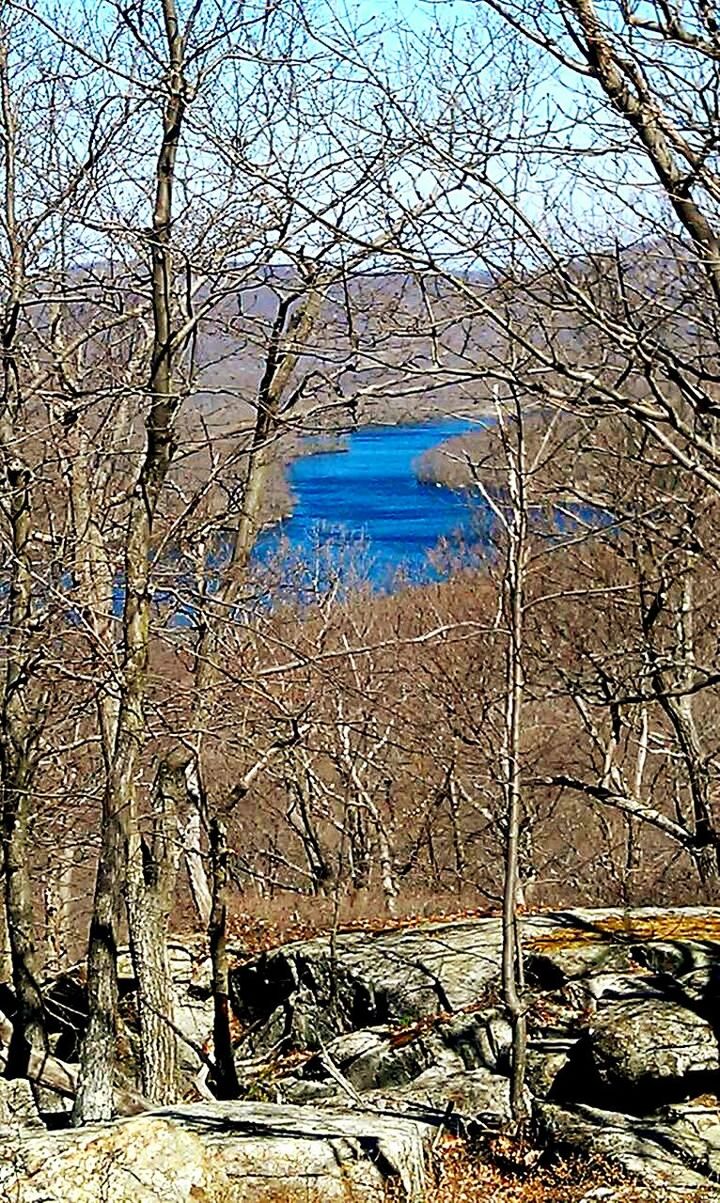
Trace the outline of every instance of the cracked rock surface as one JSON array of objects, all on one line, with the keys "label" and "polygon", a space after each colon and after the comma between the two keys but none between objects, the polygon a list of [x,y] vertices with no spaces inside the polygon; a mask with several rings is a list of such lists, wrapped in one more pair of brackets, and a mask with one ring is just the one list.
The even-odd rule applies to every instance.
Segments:
[{"label": "cracked rock surface", "polygon": [[[241,1029],[235,1058],[243,1096],[239,1101],[195,1103],[78,1131],[48,1132],[39,1126],[27,1084],[0,1084],[3,1155],[0,1159],[0,1198],[15,1202],[200,1203],[380,1203],[390,1183],[394,1199],[422,1203],[426,1155],[442,1127],[492,1141],[508,1122],[511,1035],[500,991],[501,924],[497,918],[477,918],[376,932],[352,932],[284,945],[232,970],[232,1003]],[[680,1191],[701,1187],[704,1199],[720,1199],[720,909],[682,908],[670,910],[572,910],[522,918],[527,982],[528,1055],[527,1100],[539,1135],[551,1151],[601,1154],[650,1183]],[[202,947],[173,946],[179,1027],[199,1044],[211,1034],[207,963]],[[129,968],[122,979],[129,998],[133,985]]]},{"label": "cracked rock surface", "polygon": [[18,1136],[5,1144],[0,1165],[0,1198],[28,1203],[272,1203],[273,1199],[287,1203],[382,1203],[390,1183],[408,1203],[421,1203],[424,1183],[424,1127],[410,1119],[389,1118],[348,1111],[237,1102],[208,1104],[166,1109],[110,1124],[39,1136]]},{"label": "cracked rock surface", "polygon": [[[720,910],[680,907],[672,910],[574,910],[525,917],[522,928],[529,990],[528,1098],[536,1123],[547,1141],[565,1151],[600,1152],[645,1179],[684,1188],[703,1187],[720,1194]],[[435,1122],[451,1107],[457,1131],[482,1131],[507,1121],[510,1032],[500,1001],[500,922],[492,917],[388,932],[339,934],[333,946],[321,939],[286,945],[238,968],[233,975],[233,1003],[249,1034],[238,1050],[239,1060],[295,1049],[315,1052],[302,1067],[272,1080],[275,1099],[347,1101],[349,1092],[359,1096],[355,1103],[381,1105]]]}]

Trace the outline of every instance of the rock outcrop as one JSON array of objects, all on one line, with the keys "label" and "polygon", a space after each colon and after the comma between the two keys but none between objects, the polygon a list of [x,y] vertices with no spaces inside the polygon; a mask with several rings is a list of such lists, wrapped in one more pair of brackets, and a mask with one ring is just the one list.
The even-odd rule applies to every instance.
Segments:
[{"label": "rock outcrop", "polygon": [[667,1092],[668,1088],[686,1092],[710,1077],[716,1079],[720,1065],[717,1036],[707,1019],[682,1004],[665,998],[640,998],[636,1000],[623,1000],[609,1004],[601,1010],[588,1028],[587,1039],[591,1060],[600,1082],[611,1090],[629,1090],[643,1099],[655,1089]]},{"label": "rock outcrop", "polygon": [[[718,985],[720,965],[720,911],[690,908],[667,911],[581,910],[528,917],[523,923],[529,985],[528,1097],[538,1129],[551,1145],[609,1156],[630,1172],[661,1183],[712,1190],[720,1181],[720,1076]],[[509,1116],[510,1029],[500,1005],[500,925],[496,918],[481,919],[386,932],[340,934],[333,942],[316,940],[286,945],[234,971],[233,1006],[248,1028],[237,1055],[247,1083],[263,1083],[275,1099],[334,1102],[387,1107],[437,1123],[444,1114],[457,1131],[484,1133],[502,1126]],[[279,1064],[267,1075],[268,1056],[289,1053],[289,1070]],[[296,1056],[311,1053],[299,1068]]]},{"label": "rock outcrop", "polygon": [[[9,1085],[0,1103],[6,1153],[0,1165],[0,1195],[25,1203],[62,1200],[199,1200],[205,1202],[380,1200],[390,1182],[396,1199],[422,1200],[424,1155],[444,1129],[475,1136],[492,1148],[509,1121],[511,1033],[500,999],[500,920],[481,918],[373,933],[354,932],[285,945],[233,970],[232,1001],[242,1032],[235,1054],[243,1098],[233,1103],[195,1103],[77,1132],[18,1128],[22,1113],[34,1119],[29,1088]],[[720,910],[682,909],[667,911],[571,911],[523,919],[529,1030],[527,1100],[541,1144],[554,1151],[602,1155],[661,1190],[700,1189],[699,1199],[720,1199]],[[173,949],[180,1030],[186,1036],[185,1070],[191,1076],[211,1026],[208,968],[202,946]],[[132,992],[131,970],[124,966],[123,992]]]},{"label": "rock outcrop", "polygon": [[0,1198],[24,1203],[383,1203],[392,1188],[394,1198],[407,1203],[421,1203],[424,1190],[424,1150],[430,1130],[411,1120],[344,1110],[243,1103],[216,1103],[167,1109],[106,1125],[42,1135],[17,1134],[6,1140],[0,1160]]},{"label": "rock outcrop", "polygon": [[482,1001],[490,987],[497,988],[501,933],[496,919],[478,920],[375,933],[359,932],[341,934],[333,943],[323,938],[284,946],[233,972],[231,979],[231,996],[235,1013],[253,1027],[246,1047],[254,1052],[265,1051],[281,1042],[285,1047],[316,1048],[342,1033],[385,1024],[402,1025],[439,1013],[454,1013]]}]

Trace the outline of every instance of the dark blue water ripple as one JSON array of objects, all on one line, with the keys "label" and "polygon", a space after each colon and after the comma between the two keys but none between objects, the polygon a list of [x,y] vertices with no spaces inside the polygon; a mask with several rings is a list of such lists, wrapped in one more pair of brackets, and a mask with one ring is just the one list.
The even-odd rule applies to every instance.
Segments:
[{"label": "dark blue water ripple", "polygon": [[346,451],[315,454],[296,460],[289,469],[289,481],[296,501],[292,516],[262,535],[255,548],[255,560],[265,565],[281,554],[291,577],[296,563],[301,560],[310,578],[323,581],[334,573],[344,579],[354,572],[370,581],[375,589],[385,590],[402,581],[422,582],[440,579],[446,571],[430,553],[442,540],[446,556],[454,553],[467,562],[472,544],[483,543],[482,529],[488,525],[487,508],[481,500],[446,488],[418,483],[413,464],[425,452],[446,439],[478,426],[452,418],[420,424],[363,428],[348,435]]}]

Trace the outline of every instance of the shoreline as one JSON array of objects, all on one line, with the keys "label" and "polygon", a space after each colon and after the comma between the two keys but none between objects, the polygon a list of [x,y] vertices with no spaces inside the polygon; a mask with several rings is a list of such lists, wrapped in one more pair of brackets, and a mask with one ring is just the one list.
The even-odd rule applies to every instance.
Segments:
[{"label": "shoreline", "polygon": [[[478,422],[478,430],[443,439],[419,457],[419,464],[456,439],[472,438],[484,432],[481,422],[491,416],[491,410],[470,415],[438,407],[415,414],[406,413],[395,417],[388,416],[386,420],[368,414],[364,420],[351,425],[338,423],[328,428],[327,432],[314,431],[306,435],[294,432],[292,445],[273,460],[271,467],[271,484],[276,496],[269,498],[270,506],[275,502],[278,506],[282,505],[282,513],[268,515],[263,521],[259,530],[263,533],[292,517],[295,509],[296,501],[289,478],[292,465],[298,461],[320,455],[349,454],[353,434],[375,430],[388,431],[406,427],[421,427],[439,424],[451,419],[460,422]],[[436,484],[440,487],[456,490],[460,487],[439,478],[425,480],[419,475],[417,466],[413,464],[411,471],[420,484]]]},{"label": "shoreline", "polygon": [[[443,440],[420,456],[415,466],[415,475],[418,483],[430,487],[434,486],[446,488],[458,492],[470,492],[476,482],[469,459],[477,463],[483,450],[487,453],[487,428],[465,432]],[[478,454],[472,454],[477,447]]]},{"label": "shoreline", "polygon": [[[299,565],[308,557],[318,556],[326,571],[348,572],[359,553],[359,570],[379,591],[387,591],[393,578],[414,583],[435,582],[447,574],[440,561],[456,546],[464,547],[469,519],[467,501],[448,489],[435,497],[418,484],[416,462],[425,451],[443,444],[447,438],[475,428],[463,414],[433,413],[411,423],[364,423],[349,431],[313,434],[306,445],[297,439],[285,449],[283,491],[285,504],[276,506],[277,521],[263,523],[254,558],[261,565],[282,545],[283,555]],[[313,461],[319,455],[323,457],[316,467]],[[292,493],[293,505],[287,500]]]}]

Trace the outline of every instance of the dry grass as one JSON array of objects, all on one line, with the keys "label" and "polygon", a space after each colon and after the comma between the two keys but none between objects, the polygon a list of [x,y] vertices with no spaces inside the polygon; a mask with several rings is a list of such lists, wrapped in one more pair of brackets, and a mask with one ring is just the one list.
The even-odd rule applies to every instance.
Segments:
[{"label": "dry grass", "polygon": [[442,1143],[437,1162],[437,1183],[428,1194],[426,1203],[593,1203],[665,1203],[717,1203],[718,1193],[716,1187],[686,1192],[639,1184],[631,1180],[616,1168],[601,1160],[586,1157],[558,1162],[549,1166],[539,1166],[526,1173],[515,1173],[492,1164],[473,1153],[463,1141],[449,1137]]},{"label": "dry grass", "polygon": [[694,914],[675,913],[642,916],[630,912],[597,919],[588,927],[560,928],[527,941],[528,949],[535,952],[550,951],[565,947],[598,943],[609,938],[620,943],[682,940],[687,941],[720,942],[720,913]]}]

